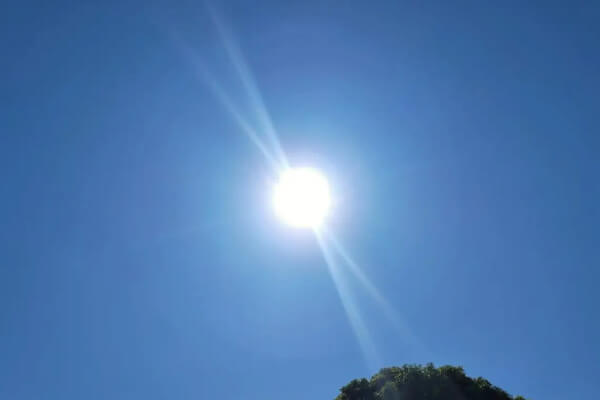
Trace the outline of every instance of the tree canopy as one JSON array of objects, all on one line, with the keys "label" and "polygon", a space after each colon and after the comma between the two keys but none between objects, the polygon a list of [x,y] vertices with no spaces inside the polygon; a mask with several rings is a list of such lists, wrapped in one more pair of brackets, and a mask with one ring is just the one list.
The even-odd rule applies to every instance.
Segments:
[{"label": "tree canopy", "polygon": [[467,376],[462,367],[450,366],[436,367],[431,363],[424,366],[418,365],[405,365],[401,367],[391,367],[382,369],[369,380],[365,378],[353,380],[341,388],[336,400],[526,400],[520,396],[513,397],[503,390],[493,385],[487,380],[481,377],[473,378]]}]

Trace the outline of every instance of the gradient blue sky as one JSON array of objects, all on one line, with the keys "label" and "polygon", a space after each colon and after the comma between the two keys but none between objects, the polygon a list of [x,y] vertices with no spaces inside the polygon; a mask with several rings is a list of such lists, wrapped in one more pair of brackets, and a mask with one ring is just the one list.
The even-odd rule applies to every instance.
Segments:
[{"label": "gradient blue sky", "polygon": [[206,70],[237,104],[241,114],[257,126],[256,114],[204,6],[190,2],[6,2],[0,8],[0,176],[0,397],[8,399],[329,399],[351,378],[371,375],[378,366],[429,362],[463,365],[469,375],[482,375],[511,393],[538,399],[596,399],[600,359],[598,305],[600,214],[599,168],[600,8],[593,2],[444,2],[231,1],[215,7],[239,44],[291,163],[320,167],[329,177],[337,200],[330,227],[395,311],[396,325],[346,271],[347,287],[367,324],[375,349],[364,357],[312,233],[286,228],[274,218],[269,201],[270,170],[262,156],[206,84]]}]

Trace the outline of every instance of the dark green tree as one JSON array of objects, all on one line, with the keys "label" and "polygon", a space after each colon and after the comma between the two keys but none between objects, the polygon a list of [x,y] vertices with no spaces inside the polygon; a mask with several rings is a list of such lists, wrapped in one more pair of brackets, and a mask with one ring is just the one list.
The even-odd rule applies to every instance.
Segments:
[{"label": "dark green tree", "polygon": [[525,400],[522,396],[513,397],[503,390],[493,385],[487,380],[483,378],[472,378],[467,376],[462,367],[446,366],[436,367],[431,363],[424,366],[418,365],[405,365],[401,367],[383,368],[368,380],[364,378],[353,380],[345,386],[341,388],[336,400]]},{"label": "dark green tree", "polygon": [[337,399],[342,400],[376,400],[375,393],[371,384],[366,378],[352,380],[349,384],[348,384],[341,389],[341,392]]}]

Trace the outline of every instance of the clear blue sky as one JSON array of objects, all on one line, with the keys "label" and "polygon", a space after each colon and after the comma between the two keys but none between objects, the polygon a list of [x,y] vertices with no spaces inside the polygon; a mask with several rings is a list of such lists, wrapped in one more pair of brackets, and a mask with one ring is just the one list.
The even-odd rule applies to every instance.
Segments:
[{"label": "clear blue sky", "polygon": [[[0,175],[0,397],[4,399],[331,399],[348,380],[374,373],[354,334],[313,235],[283,226],[273,216],[269,199],[270,170],[264,159],[207,85],[203,69],[231,96],[246,119],[257,121],[205,7],[189,2],[8,2],[0,8]],[[599,282],[600,194],[599,173],[600,9],[594,2],[342,2],[232,2],[215,6],[242,51],[291,162],[319,167],[329,176],[337,201],[331,224],[341,241],[395,311],[400,330],[349,276],[349,284],[379,355],[378,366],[429,362],[463,365],[469,375],[485,377],[511,393],[538,399],[596,399],[600,360]]]}]

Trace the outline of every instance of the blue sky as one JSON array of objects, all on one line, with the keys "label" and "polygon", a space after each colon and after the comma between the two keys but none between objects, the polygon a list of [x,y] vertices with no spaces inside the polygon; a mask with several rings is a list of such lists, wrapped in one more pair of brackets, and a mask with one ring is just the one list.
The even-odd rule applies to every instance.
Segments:
[{"label": "blue sky", "polygon": [[374,344],[365,354],[354,334],[313,233],[286,227],[274,218],[269,199],[272,170],[206,82],[217,83],[234,101],[240,113],[261,132],[260,121],[204,5],[191,2],[5,2],[1,7],[0,191],[0,397],[14,399],[328,399],[351,378],[371,375],[380,366],[430,362],[463,365],[469,375],[483,376],[511,393],[539,399],[595,399],[600,360],[598,307],[600,196],[598,179],[600,63],[598,48],[600,8],[592,2],[347,2],[228,2],[214,6],[244,56],[290,162],[314,166],[327,173],[337,200],[329,226],[393,310],[392,319],[345,268],[341,275]]}]

